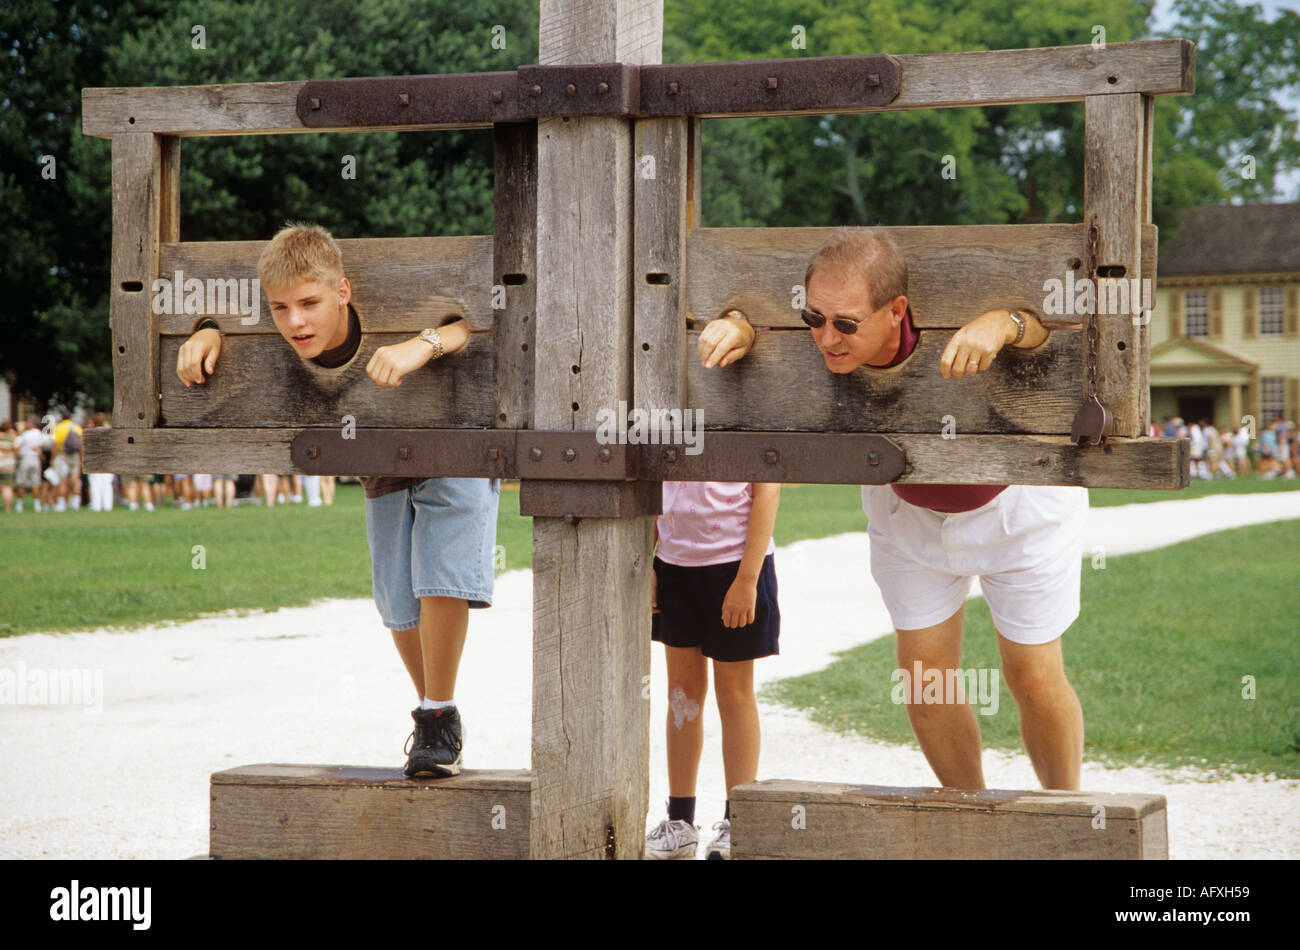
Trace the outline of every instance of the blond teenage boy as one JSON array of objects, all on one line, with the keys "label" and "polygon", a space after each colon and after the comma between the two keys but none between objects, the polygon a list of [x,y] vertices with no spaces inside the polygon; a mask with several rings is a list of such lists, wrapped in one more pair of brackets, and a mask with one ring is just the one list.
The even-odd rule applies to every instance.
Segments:
[{"label": "blond teenage boy", "polygon": [[[415,724],[413,745],[405,769],[405,775],[442,777],[459,774],[462,762],[462,726],[454,701],[454,690],[467,630],[469,607],[490,607],[493,588],[492,560],[500,486],[497,479],[363,477],[374,599],[421,700],[412,714]],[[277,329],[299,357],[329,369],[344,365],[356,354],[361,338],[359,319],[351,304],[351,291],[338,246],[326,229],[312,225],[289,225],[276,234],[259,258],[258,275]],[[470,334],[464,317],[455,317],[408,340],[376,349],[365,370],[378,385],[394,386],[429,362],[465,348]],[[205,322],[178,352],[177,374],[188,387],[214,371],[222,349],[220,331]]]}]

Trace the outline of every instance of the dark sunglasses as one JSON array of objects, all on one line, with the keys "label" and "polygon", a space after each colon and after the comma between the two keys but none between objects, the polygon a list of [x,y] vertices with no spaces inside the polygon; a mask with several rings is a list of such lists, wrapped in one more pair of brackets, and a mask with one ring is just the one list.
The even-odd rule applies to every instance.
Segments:
[{"label": "dark sunglasses", "polygon": [[[837,318],[831,321],[836,330],[843,335],[854,335],[863,321],[857,321],[847,318]],[[802,320],[811,328],[820,328],[828,321],[825,316],[807,309],[800,310]]]}]

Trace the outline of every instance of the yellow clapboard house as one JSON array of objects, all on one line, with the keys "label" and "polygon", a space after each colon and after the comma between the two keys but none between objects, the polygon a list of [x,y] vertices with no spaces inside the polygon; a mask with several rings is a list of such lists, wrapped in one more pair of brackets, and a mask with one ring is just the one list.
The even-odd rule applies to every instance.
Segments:
[{"label": "yellow clapboard house", "polygon": [[1178,234],[1172,241],[1161,240],[1156,301],[1152,312],[1150,374],[1152,420],[1176,414],[1188,422],[1208,418],[1218,427],[1239,423],[1244,415],[1252,415],[1262,427],[1280,413],[1290,421],[1300,416],[1300,203],[1194,207],[1184,212]]}]

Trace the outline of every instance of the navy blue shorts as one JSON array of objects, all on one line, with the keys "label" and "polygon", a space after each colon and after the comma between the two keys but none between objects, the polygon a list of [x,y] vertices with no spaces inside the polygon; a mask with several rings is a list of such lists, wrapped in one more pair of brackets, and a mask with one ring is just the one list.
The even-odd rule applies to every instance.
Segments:
[{"label": "navy blue shorts", "polygon": [[704,656],[722,662],[740,662],[778,654],[780,619],[773,554],[764,559],[756,589],[755,621],[743,627],[727,628],[722,621],[722,606],[727,592],[736,577],[740,562],[694,567],[685,567],[669,564],[656,557],[653,564],[657,579],[657,603],[659,612],[652,615],[652,638],[668,646],[685,648],[698,647]]}]

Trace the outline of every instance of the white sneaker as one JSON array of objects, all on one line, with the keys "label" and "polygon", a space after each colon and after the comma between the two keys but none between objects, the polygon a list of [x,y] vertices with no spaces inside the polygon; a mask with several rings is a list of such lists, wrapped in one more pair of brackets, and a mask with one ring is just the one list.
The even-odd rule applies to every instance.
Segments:
[{"label": "white sneaker", "polygon": [[720,831],[709,845],[706,851],[706,860],[729,860],[731,856],[730,825],[729,820],[724,819],[714,824],[711,828]]},{"label": "white sneaker", "polygon": [[671,820],[665,819],[647,835],[644,856],[648,859],[662,860],[677,859],[694,859],[699,839],[697,827],[683,820]]}]

